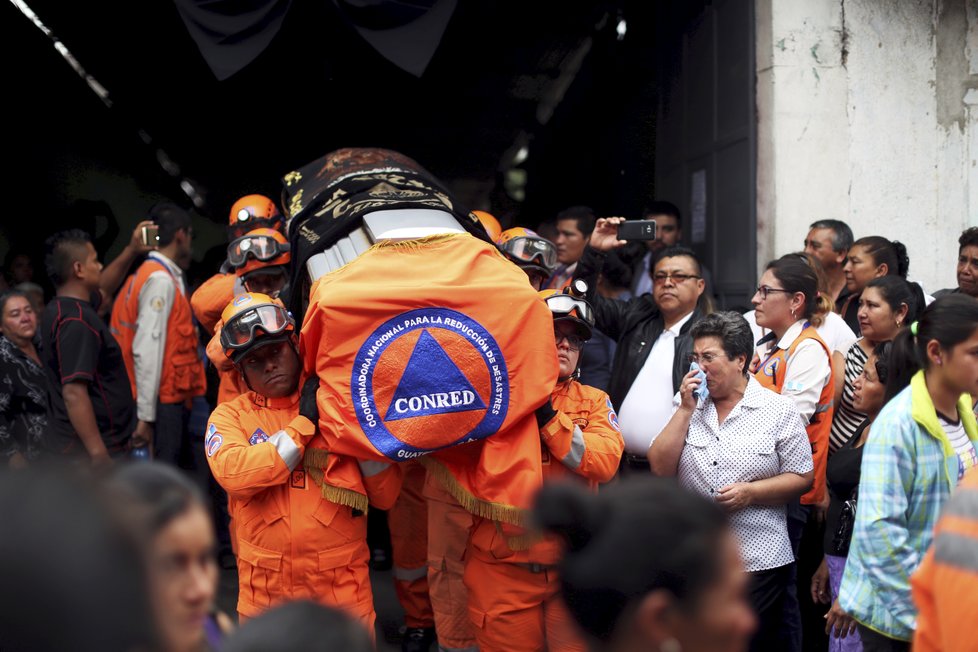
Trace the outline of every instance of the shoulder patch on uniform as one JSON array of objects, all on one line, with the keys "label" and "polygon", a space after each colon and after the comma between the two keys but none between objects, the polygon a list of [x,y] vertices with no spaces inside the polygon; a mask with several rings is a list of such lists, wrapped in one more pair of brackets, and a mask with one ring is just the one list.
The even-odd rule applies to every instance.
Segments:
[{"label": "shoulder patch on uniform", "polygon": [[218,433],[213,434],[206,444],[206,452],[208,457],[212,457],[219,449],[223,442],[223,437]]},{"label": "shoulder patch on uniform", "polygon": [[620,432],[621,430],[618,418],[610,398],[605,401],[609,411],[608,414],[608,419],[609,423],[616,431]]},{"label": "shoulder patch on uniform", "polygon": [[257,428],[252,434],[249,439],[250,444],[254,445],[265,442],[269,440],[269,437],[261,428]]},{"label": "shoulder patch on uniform", "polygon": [[153,297],[150,302],[150,307],[154,310],[158,312],[162,311],[164,305],[164,301],[162,297]]}]

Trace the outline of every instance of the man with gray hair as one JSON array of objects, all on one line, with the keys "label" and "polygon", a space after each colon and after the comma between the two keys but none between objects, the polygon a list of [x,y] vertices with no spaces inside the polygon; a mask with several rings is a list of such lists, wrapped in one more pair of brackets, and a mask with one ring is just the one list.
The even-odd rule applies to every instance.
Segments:
[{"label": "man with gray hair", "polygon": [[847,224],[839,220],[827,219],[813,222],[804,242],[804,251],[819,260],[825,272],[828,282],[828,288],[831,300],[837,305],[836,312],[843,304],[848,294],[843,268],[847,260],[848,252],[854,241],[853,233]]}]

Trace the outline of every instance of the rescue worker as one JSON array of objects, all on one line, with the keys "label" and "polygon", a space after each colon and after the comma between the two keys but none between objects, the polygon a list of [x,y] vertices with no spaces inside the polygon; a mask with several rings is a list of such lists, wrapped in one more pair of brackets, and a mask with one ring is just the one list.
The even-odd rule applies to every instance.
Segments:
[{"label": "rescue worker", "polygon": [[189,423],[193,398],[205,395],[206,383],[203,364],[198,352],[198,341],[184,275],[191,262],[192,229],[190,214],[172,203],[160,203],[150,209],[149,216],[159,229],[158,249],[149,253],[147,258],[123,286],[113,306],[110,323],[112,332],[121,348],[137,407],[137,424],[132,437],[132,447],[150,446],[159,460],[190,469],[196,468]]},{"label": "rescue worker", "polygon": [[[477,517],[469,542],[464,577],[469,594],[469,612],[475,629],[478,648],[483,652],[523,650],[586,650],[585,645],[558,593],[559,586],[556,568],[560,553],[559,541],[552,537],[539,538],[510,525]],[[537,410],[543,459],[544,483],[577,479],[596,490],[599,483],[610,481],[617,470],[624,447],[616,416],[606,393],[576,382],[581,346],[592,336],[594,320],[590,306],[582,299],[552,290],[545,290],[539,293],[553,314],[557,356],[560,370],[558,381],[548,402]]]},{"label": "rescue worker", "polygon": [[427,652],[435,640],[435,618],[429,593],[428,570],[428,513],[426,501],[422,494],[427,474],[424,466],[415,459],[401,464],[403,479],[401,490],[396,502],[388,514],[388,524],[390,532],[393,563],[392,571],[396,594],[405,614],[404,623],[406,627],[401,646],[403,652]]},{"label": "rescue worker", "polygon": [[[191,304],[197,320],[209,334],[213,334],[217,323],[223,311],[233,297],[245,291],[239,280],[226,262],[220,271],[202,284],[192,295]],[[227,232],[229,242],[233,242],[249,232],[259,228],[270,228],[284,234],[285,228],[285,220],[272,200],[260,194],[252,194],[241,197],[231,207]]]},{"label": "rescue worker", "polygon": [[[467,609],[467,590],[463,582],[465,546],[473,523],[473,517],[430,473],[425,483],[423,494],[427,502],[428,526],[428,585],[439,649],[448,652],[473,652],[477,650],[475,634]],[[556,250],[553,244],[530,229],[515,227],[504,231],[494,240],[501,253],[525,272],[532,287],[539,291],[556,266]]]},{"label": "rescue worker", "polygon": [[[256,229],[233,241],[228,247],[227,262],[234,270],[234,276],[245,292],[266,294],[276,301],[288,280],[288,265],[291,259],[288,242],[283,235],[273,229],[261,228]],[[218,405],[247,391],[240,374],[224,353],[220,340],[220,333],[222,322],[218,321],[214,328],[214,335],[207,347],[207,355],[218,371],[220,379],[217,400]]]},{"label": "rescue worker", "polygon": [[368,497],[378,508],[389,509],[399,490],[399,471],[396,466],[377,462],[362,463],[327,452],[317,431],[318,411],[316,400],[319,378],[313,377],[299,389],[301,367],[295,323],[287,311],[265,294],[249,293],[236,297],[224,312],[221,339],[225,352],[241,373],[251,391],[216,407],[209,421],[205,450],[213,475],[228,493],[238,547],[239,618],[252,618],[276,604],[298,599],[308,599],[339,608],[360,620],[373,636],[375,616],[368,569],[369,553],[366,541],[366,512]]},{"label": "rescue worker", "polygon": [[529,229],[522,227],[513,227],[502,232],[495,242],[500,251],[526,273],[532,286],[539,291],[557,268],[557,250],[553,243]]}]

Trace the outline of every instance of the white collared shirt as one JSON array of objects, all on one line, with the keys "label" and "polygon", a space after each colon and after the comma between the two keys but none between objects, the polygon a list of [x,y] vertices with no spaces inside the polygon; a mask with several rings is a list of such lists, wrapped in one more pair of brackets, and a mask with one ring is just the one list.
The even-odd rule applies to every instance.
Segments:
[{"label": "white collared shirt", "polygon": [[649,355],[622,402],[619,417],[626,452],[635,455],[645,456],[653,439],[662,429],[672,416],[674,391],[673,382],[673,370],[676,339],[692,315],[691,311],[670,328],[663,331],[653,344]]},{"label": "white collared shirt", "polygon": [[[744,395],[721,425],[711,397],[701,401],[692,416],[678,467],[678,480],[683,487],[714,499],[718,491],[733,483],[761,480],[787,473],[803,474],[813,470],[811,450],[804,424],[792,400],[763,387],[750,376]],[[787,529],[785,506],[753,505],[730,514],[730,524],[738,539],[746,570],[751,572],[780,567],[794,560]]]},{"label": "white collared shirt", "polygon": [[[809,339],[798,345],[791,357],[786,360],[785,376],[781,391],[782,395],[793,399],[806,425],[810,421],[815,412],[821,393],[825,385],[832,382],[832,374],[831,361],[820,344],[816,341]],[[788,350],[805,328],[806,320],[798,320],[788,329],[776,345],[776,349]],[[756,348],[756,353],[763,364],[775,351],[766,343]]]}]

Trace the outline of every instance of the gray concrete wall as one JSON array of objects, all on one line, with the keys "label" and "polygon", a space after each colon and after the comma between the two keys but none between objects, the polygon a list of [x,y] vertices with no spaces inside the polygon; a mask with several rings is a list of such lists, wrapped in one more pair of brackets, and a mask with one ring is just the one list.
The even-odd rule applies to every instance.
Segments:
[{"label": "gray concrete wall", "polygon": [[843,219],[851,225],[856,237],[878,234],[905,242],[911,257],[910,276],[930,291],[953,285],[958,234],[978,220],[978,0],[757,0],[758,238],[757,266],[778,255],[799,249],[810,222],[823,218]]}]

